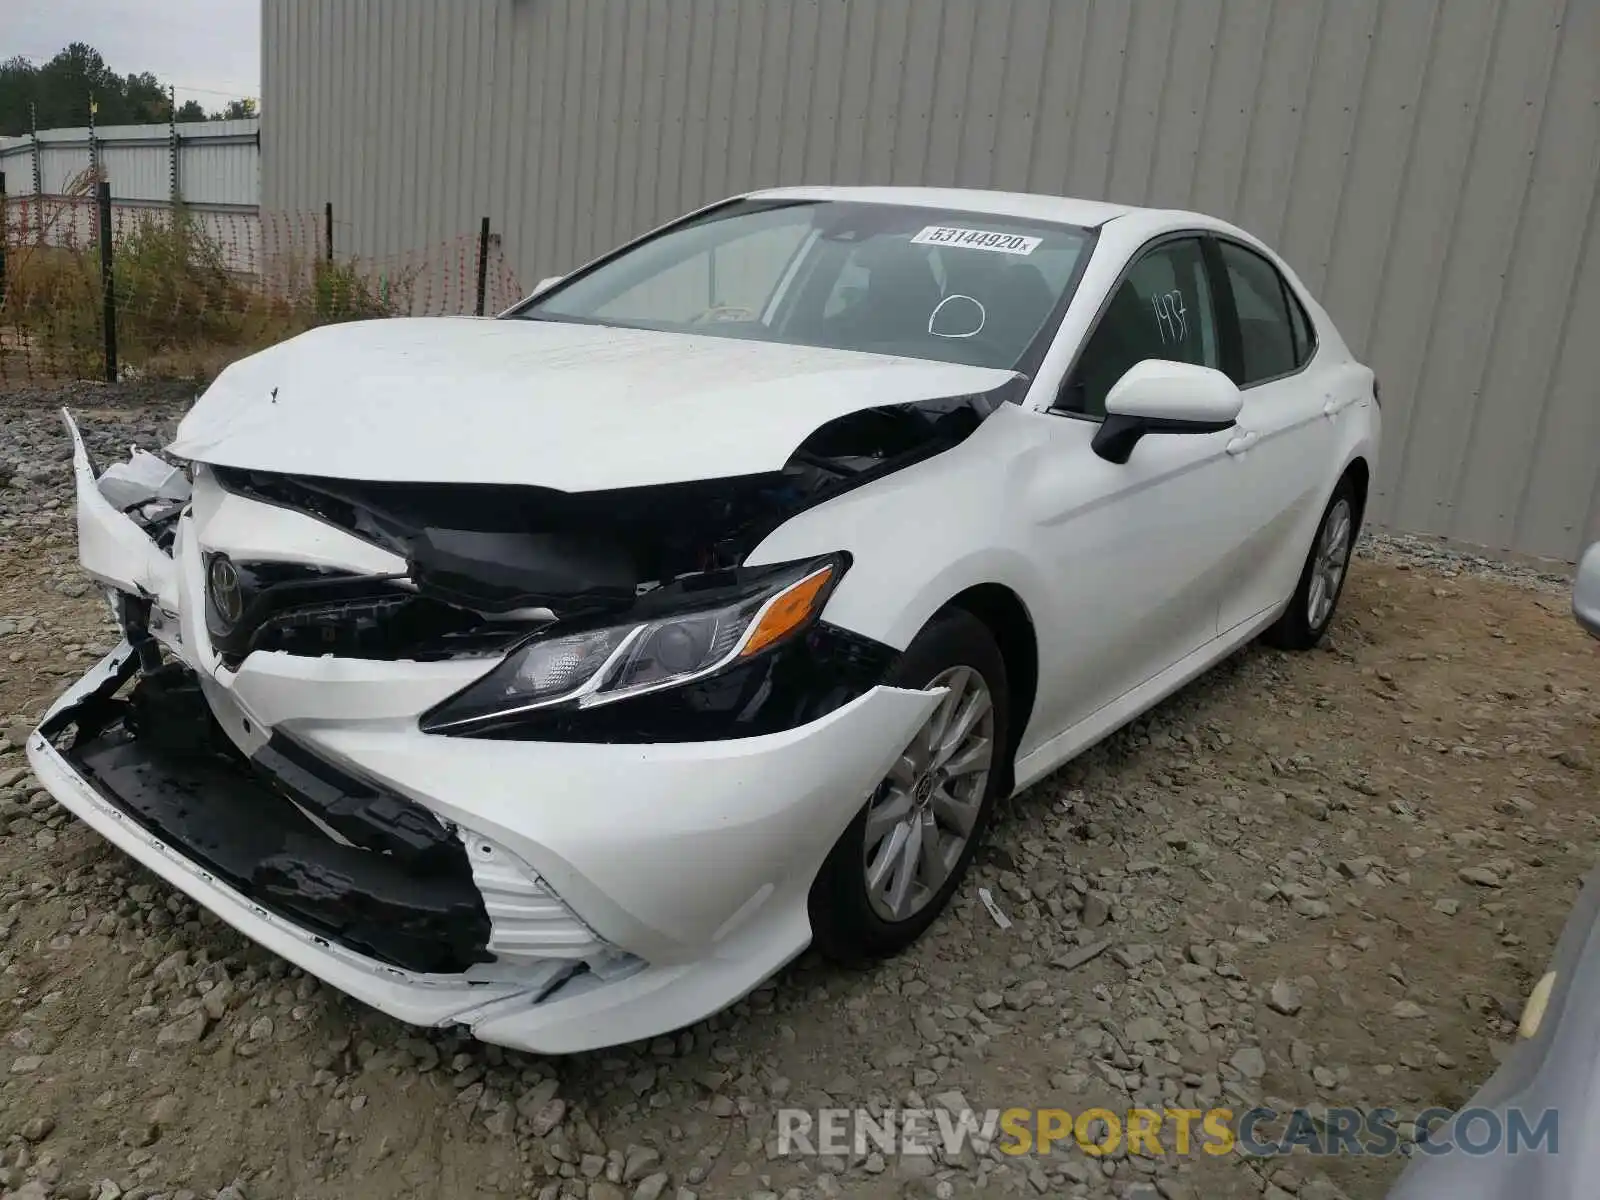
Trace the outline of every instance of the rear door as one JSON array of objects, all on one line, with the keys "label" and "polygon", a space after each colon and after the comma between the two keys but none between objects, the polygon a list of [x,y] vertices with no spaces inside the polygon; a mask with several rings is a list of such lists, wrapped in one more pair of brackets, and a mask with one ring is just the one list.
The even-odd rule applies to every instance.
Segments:
[{"label": "rear door", "polygon": [[1221,513],[1231,544],[1227,555],[1233,569],[1219,609],[1218,630],[1225,632],[1286,600],[1292,594],[1325,502],[1330,465],[1336,452],[1336,414],[1329,400],[1328,368],[1318,362],[1315,328],[1287,280],[1267,256],[1234,240],[1216,236],[1208,244],[1222,328],[1224,369],[1240,388],[1244,399],[1237,426],[1242,437],[1233,443]]}]

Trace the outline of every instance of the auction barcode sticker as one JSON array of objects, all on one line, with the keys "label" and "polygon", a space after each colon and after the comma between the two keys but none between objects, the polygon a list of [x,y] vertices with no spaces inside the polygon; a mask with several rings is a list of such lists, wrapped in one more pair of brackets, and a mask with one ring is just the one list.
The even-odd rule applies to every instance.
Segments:
[{"label": "auction barcode sticker", "polygon": [[929,226],[924,228],[910,240],[914,244],[945,245],[1019,255],[1031,255],[1042,242],[1042,238],[959,227]]}]

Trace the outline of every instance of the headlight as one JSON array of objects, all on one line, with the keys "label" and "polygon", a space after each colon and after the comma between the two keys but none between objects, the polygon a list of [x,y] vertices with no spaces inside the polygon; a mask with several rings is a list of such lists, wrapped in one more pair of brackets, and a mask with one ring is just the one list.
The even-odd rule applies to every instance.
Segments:
[{"label": "headlight", "polygon": [[743,589],[741,594],[713,607],[698,607],[617,625],[530,641],[507,657],[497,668],[423,717],[422,728],[428,732],[455,732],[524,712],[559,706],[589,708],[688,683],[764,651],[803,631],[820,613],[844,566],[840,558],[807,563]]}]

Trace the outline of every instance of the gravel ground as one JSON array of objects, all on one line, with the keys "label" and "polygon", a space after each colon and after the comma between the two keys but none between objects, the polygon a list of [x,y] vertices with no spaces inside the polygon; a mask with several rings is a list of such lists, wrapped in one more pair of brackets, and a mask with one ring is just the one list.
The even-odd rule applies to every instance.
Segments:
[{"label": "gravel ground", "polygon": [[[1403,1161],[1056,1155],[1017,1159],[969,1150],[958,1159],[780,1158],[772,1135],[779,1107],[1032,1106],[1388,1105],[1404,1112],[1462,1102],[1493,1069],[1593,855],[1600,717],[1595,648],[1570,622],[1565,579],[1400,537],[1366,541],[1328,643],[1308,656],[1250,649],[1011,804],[952,909],[911,952],[872,971],[847,972],[807,956],[731,1011],[674,1035],[601,1053],[543,1060],[403,1026],[332,992],[233,934],[59,810],[28,775],[18,745],[46,702],[116,640],[101,602],[76,569],[65,439],[53,410],[71,404],[103,459],[156,443],[187,397],[185,389],[80,387],[0,396],[0,1195],[46,1198],[628,1197],[1056,1196],[1331,1200],[1380,1196]],[[986,885],[1013,923],[1002,931],[977,900]]]}]

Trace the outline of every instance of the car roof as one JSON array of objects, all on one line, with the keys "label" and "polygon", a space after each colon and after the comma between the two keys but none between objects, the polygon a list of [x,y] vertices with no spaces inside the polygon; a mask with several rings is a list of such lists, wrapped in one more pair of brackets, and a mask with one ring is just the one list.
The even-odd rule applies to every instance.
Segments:
[{"label": "car roof", "polygon": [[764,199],[807,199],[955,209],[1094,227],[1136,210],[1127,206],[1049,195],[962,188],[898,187],[784,187],[751,192],[752,197]]},{"label": "car roof", "polygon": [[748,194],[750,198],[843,201],[964,210],[1096,228],[1125,217],[1114,230],[1113,242],[1128,241],[1130,246],[1166,230],[1198,228],[1234,234],[1256,243],[1257,239],[1225,221],[1197,212],[1127,205],[1055,195],[964,188],[795,186],[760,190]]}]

